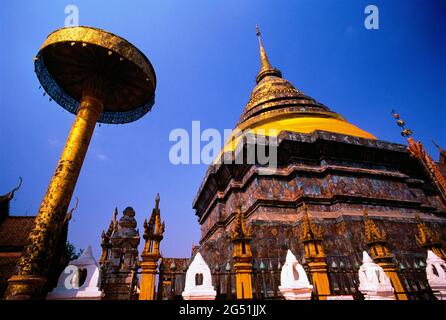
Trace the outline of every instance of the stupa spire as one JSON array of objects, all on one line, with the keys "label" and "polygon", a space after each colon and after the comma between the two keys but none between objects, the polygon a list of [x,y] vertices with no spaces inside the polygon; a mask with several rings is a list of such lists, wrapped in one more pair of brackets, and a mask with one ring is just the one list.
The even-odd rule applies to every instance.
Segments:
[{"label": "stupa spire", "polygon": [[258,25],[256,25],[256,34],[259,42],[260,54],[261,69],[256,78],[256,82],[259,83],[264,77],[268,75],[272,75],[280,77],[282,76],[281,72],[277,69],[272,67],[270,63],[263,45],[261,38],[261,33]]}]

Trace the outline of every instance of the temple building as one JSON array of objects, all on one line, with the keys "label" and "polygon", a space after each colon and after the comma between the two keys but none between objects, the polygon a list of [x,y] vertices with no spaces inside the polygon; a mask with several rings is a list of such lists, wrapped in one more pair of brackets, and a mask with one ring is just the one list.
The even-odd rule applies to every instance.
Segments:
[{"label": "temple building", "polygon": [[[236,246],[243,243],[245,261],[254,269],[280,270],[289,248],[303,263],[312,283],[315,295],[323,299],[340,292],[336,272],[340,270],[354,270],[345,280],[352,296],[357,293],[357,274],[364,250],[369,252],[374,262],[382,267],[391,280],[397,299],[408,299],[409,283],[401,274],[404,270],[422,268],[429,248],[444,258],[444,245],[446,241],[446,185],[444,177],[439,172],[445,173],[445,151],[441,150],[441,164],[435,164],[418,143],[409,138],[409,146],[383,141],[376,136],[350,123],[342,116],[304,93],[283,77],[282,72],[270,64],[258,31],[261,68],[256,78],[256,84],[237,124],[234,133],[215,162],[208,169],[193,203],[201,228],[200,252],[210,266],[221,268],[232,262],[235,274],[240,273],[235,258]],[[255,135],[263,135],[265,141],[276,140],[268,149],[277,148],[277,168],[271,169],[257,159],[253,164],[247,161],[248,150],[254,142],[242,134],[248,131]],[[235,241],[232,235],[242,215],[249,234]],[[241,150],[242,161],[234,164],[219,160],[227,155],[235,161],[237,157],[236,149]],[[405,123],[399,120],[398,124],[402,127]],[[409,136],[407,129],[403,134]]]},{"label": "temple building", "polygon": [[135,212],[132,207],[128,207],[123,211],[123,215],[118,222],[116,219],[118,213],[116,208],[112,220],[107,231],[102,234],[102,244],[103,251],[99,262],[102,270],[101,279],[101,288],[104,293],[104,299],[109,300],[129,300],[134,299],[136,282],[136,273],[138,266],[138,246],[140,242],[140,237],[139,232],[136,228],[137,224],[135,217]]},{"label": "temple building", "polygon": [[[163,257],[161,246],[166,226],[161,217],[160,196],[156,196],[151,215],[144,222],[140,234],[133,207],[126,207],[118,221],[118,208],[114,210],[109,226],[101,235],[102,253],[97,265],[90,249],[68,266],[79,268],[75,279],[69,280],[80,287],[78,292],[70,292],[64,286],[69,276],[62,274],[68,263],[66,244],[69,221],[76,206],[56,223],[62,230],[61,235],[54,231],[54,250],[49,254],[39,247],[48,259],[48,278],[42,292],[31,291],[16,295],[19,299],[42,298],[55,287],[60,276],[59,286],[47,297],[52,299],[87,298],[111,300],[240,299],[378,299],[400,300],[446,299],[446,272],[440,273],[446,265],[446,152],[439,145],[440,159],[436,163],[419,143],[412,138],[412,132],[395,111],[393,115],[409,145],[387,142],[347,121],[344,117],[296,88],[270,63],[257,28],[260,51],[260,70],[256,78],[256,84],[232,134],[213,164],[209,167],[192,204],[202,231],[199,245],[193,245],[190,258]],[[36,217],[10,216],[9,205],[20,185],[0,198],[0,296],[5,293],[8,278],[17,273],[17,262],[28,238],[36,237],[42,230],[33,230]],[[51,231],[54,221],[46,225]]]},{"label": "temple building", "polygon": [[[7,287],[7,281],[16,270],[16,266],[30,233],[34,226],[35,220],[35,216],[31,216],[11,215],[10,210],[10,203],[19,189],[22,183],[21,177],[19,184],[9,192],[4,195],[0,196],[0,296],[3,296]],[[50,268],[51,272],[48,281],[45,285],[43,295],[45,295],[56,286],[59,274],[62,272],[69,261],[69,257],[66,245],[68,232],[68,222],[73,210],[71,210],[67,216],[59,243]]]}]

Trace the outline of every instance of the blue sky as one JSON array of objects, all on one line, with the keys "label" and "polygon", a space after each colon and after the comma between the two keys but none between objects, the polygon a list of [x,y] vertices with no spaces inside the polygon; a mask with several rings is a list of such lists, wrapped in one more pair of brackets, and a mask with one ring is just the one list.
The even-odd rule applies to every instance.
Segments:
[{"label": "blue sky", "polygon": [[[20,175],[25,180],[11,205],[11,212],[17,215],[35,215],[54,171],[74,116],[43,96],[33,69],[33,59],[48,33],[64,25],[66,5],[73,4],[79,7],[80,24],[102,28],[126,38],[145,53],[154,66],[157,76],[156,102],[151,112],[136,122],[124,125],[102,125],[96,129],[74,193],[81,200],[70,224],[69,239],[79,249],[91,244],[96,258],[100,255],[100,232],[108,226],[114,207],[118,207],[120,214],[127,205],[135,209],[140,230],[144,219],[150,215],[156,193],[161,195],[161,212],[166,224],[165,238],[160,246],[165,256],[190,256],[191,244],[199,242],[200,230],[191,204],[206,170],[206,165],[172,165],[169,161],[169,133],[177,127],[190,131],[193,119],[201,121],[201,129],[214,128],[221,130],[234,127],[254,85],[259,63],[255,24],[260,25],[265,46],[271,62],[299,89],[343,115],[348,120],[383,140],[404,143],[390,113],[391,108],[396,108],[431,154],[437,159],[437,152],[429,140],[433,138],[446,148],[446,5],[444,1],[423,0],[403,1],[319,0],[263,1],[24,1],[2,1],[0,13],[1,34],[0,71],[0,193],[7,193],[16,183]],[[364,8],[369,4],[377,5],[380,11],[380,30],[364,29]]]}]

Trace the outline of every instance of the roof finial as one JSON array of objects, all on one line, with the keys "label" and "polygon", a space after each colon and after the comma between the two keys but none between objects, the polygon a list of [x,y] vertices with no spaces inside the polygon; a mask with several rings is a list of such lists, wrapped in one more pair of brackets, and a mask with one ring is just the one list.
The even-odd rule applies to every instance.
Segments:
[{"label": "roof finial", "polygon": [[65,217],[64,223],[65,223],[71,220],[73,213],[76,209],[77,209],[79,200],[77,196],[76,198],[76,201],[74,206],[71,210],[70,209],[67,213]]},{"label": "roof finial", "polygon": [[158,211],[159,207],[160,197],[159,193],[157,193],[155,199],[155,207]]},{"label": "roof finial", "polygon": [[445,151],[434,141],[436,140],[431,139],[432,142],[440,152],[443,151]]},{"label": "roof finial", "polygon": [[440,154],[439,161],[441,163],[446,163],[446,150],[441,147],[432,139],[433,144],[435,145],[438,150]]},{"label": "roof finial", "polygon": [[259,83],[264,77],[268,75],[272,75],[280,77],[282,76],[280,70],[273,68],[270,63],[266,54],[261,38],[261,33],[258,25],[256,25],[256,34],[258,38],[260,50],[261,69],[260,71],[256,78],[256,82]]},{"label": "roof finial", "polygon": [[412,130],[405,127],[406,124],[404,120],[400,118],[400,115],[394,110],[392,110],[392,114],[393,116],[397,121],[397,125],[402,128],[401,135],[404,137],[410,138],[413,135],[413,131]]},{"label": "roof finial", "polygon": [[20,189],[23,179],[22,181],[22,177],[19,177],[19,184],[8,193],[3,197],[5,197],[9,200],[12,200],[16,191]]}]

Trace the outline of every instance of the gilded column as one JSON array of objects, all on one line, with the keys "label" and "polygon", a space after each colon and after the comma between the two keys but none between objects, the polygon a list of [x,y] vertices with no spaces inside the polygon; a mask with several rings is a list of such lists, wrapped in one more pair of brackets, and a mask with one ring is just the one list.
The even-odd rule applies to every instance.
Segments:
[{"label": "gilded column", "polygon": [[235,218],[235,225],[230,235],[233,245],[233,267],[236,279],[236,299],[253,299],[252,286],[252,272],[253,270],[252,253],[250,249],[250,242],[252,238],[252,230],[247,228],[244,214],[241,213],[241,207],[238,206]]},{"label": "gilded column", "polygon": [[31,299],[41,297],[41,290],[46,281],[47,269],[50,264],[60,234],[64,223],[64,219],[93,133],[96,123],[102,112],[104,106],[99,99],[87,94],[82,98],[76,118],[70,132],[56,169],[36,217],[34,229],[30,234],[23,252],[18,264],[19,272],[8,280],[8,287],[5,295],[5,299]]},{"label": "gilded column", "polygon": [[399,300],[408,300],[407,295],[403,293],[405,290],[397,273],[398,268],[393,259],[393,254],[391,254],[387,247],[387,236],[385,230],[380,231],[374,222],[369,218],[366,210],[364,210],[364,218],[365,230],[364,239],[370,250],[370,255],[374,262],[381,266],[389,278],[396,292],[401,292],[399,293],[395,293],[395,297]]},{"label": "gilded column", "polygon": [[141,276],[139,300],[155,300],[155,286],[156,270],[158,267],[158,262],[160,255],[159,247],[164,234],[165,226],[164,222],[161,222],[159,204],[160,198],[158,193],[155,200],[155,207],[152,212],[149,222],[144,221],[144,232],[145,246],[141,256],[142,260],[141,265]]},{"label": "gilded column", "polygon": [[305,257],[312,279],[314,290],[317,292],[321,299],[325,300],[331,293],[330,289],[326,259],[322,244],[323,238],[323,231],[321,227],[319,227],[312,223],[308,214],[308,208],[304,203],[304,214],[301,225],[301,229],[300,240],[303,244],[305,253]]}]

